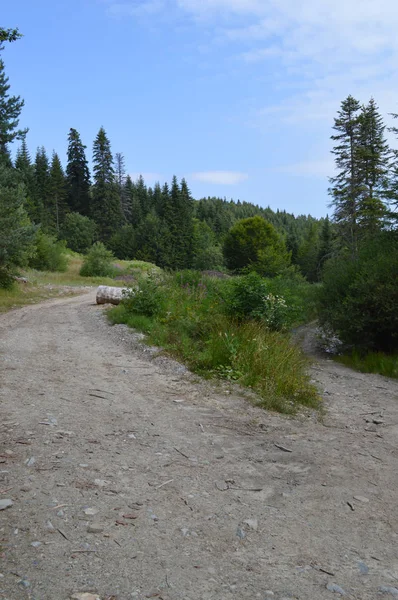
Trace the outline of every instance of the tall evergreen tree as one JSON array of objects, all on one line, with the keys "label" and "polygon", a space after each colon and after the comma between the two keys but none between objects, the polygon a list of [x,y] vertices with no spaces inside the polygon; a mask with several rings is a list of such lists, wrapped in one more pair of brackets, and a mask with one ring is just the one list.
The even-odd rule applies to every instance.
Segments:
[{"label": "tall evergreen tree", "polygon": [[19,173],[22,181],[25,185],[26,203],[25,208],[31,220],[36,223],[40,222],[40,215],[38,212],[35,202],[35,181],[34,168],[32,164],[30,154],[27,145],[25,136],[23,137],[21,146],[18,148],[15,163],[15,167]]},{"label": "tall evergreen tree", "polygon": [[[389,180],[389,187],[387,197],[390,204],[390,210],[388,214],[389,217],[395,224],[398,220],[398,150],[393,148],[392,153],[392,158],[390,163]],[[394,134],[398,138],[398,127],[389,127],[388,131]],[[391,115],[394,119],[398,119],[398,113],[392,113]]]},{"label": "tall evergreen tree", "polygon": [[37,218],[36,223],[40,223],[45,222],[44,206],[48,206],[49,198],[49,184],[50,180],[49,165],[49,160],[44,147],[42,147],[37,149],[34,166],[34,183],[33,202]]},{"label": "tall evergreen tree", "polygon": [[359,149],[361,138],[361,132],[360,103],[350,95],[342,103],[333,128],[337,133],[330,138],[337,143],[332,152],[335,156],[335,162],[338,172],[336,176],[330,179],[331,185],[329,192],[332,197],[332,204],[334,208],[334,218],[339,227],[342,240],[350,248],[352,256],[356,255],[358,247],[358,212],[361,194],[361,175],[359,153]]},{"label": "tall evergreen tree", "polygon": [[126,189],[126,181],[127,181],[124,155],[121,153],[115,153],[115,179],[118,190],[120,202],[121,210],[125,221],[129,222],[131,215],[131,204],[129,196]]},{"label": "tall evergreen tree", "polygon": [[385,126],[373,97],[367,105],[362,107],[362,112],[360,118],[360,142],[358,150],[359,175],[361,182],[361,191],[358,206],[358,224],[361,229],[361,234],[373,234],[381,229],[387,208],[383,201],[387,194],[389,165],[391,153],[384,134]]},{"label": "tall evergreen tree", "polygon": [[101,239],[106,242],[123,222],[117,186],[115,180],[112,152],[109,140],[103,127],[101,127],[95,140],[93,147],[94,179],[92,206],[92,217],[98,225]]},{"label": "tall evergreen tree", "polygon": [[67,193],[65,176],[63,170],[59,157],[55,152],[53,152],[49,176],[49,194],[47,202],[45,206],[45,221],[49,230],[58,234],[68,211],[67,200]]},{"label": "tall evergreen tree", "polygon": [[165,230],[165,243],[164,247],[165,257],[165,264],[171,268],[176,269],[190,268],[192,264],[193,238],[193,202],[186,181],[182,180],[180,189],[176,176],[174,176],[172,182],[170,193],[166,195],[168,188],[164,188],[163,193],[164,198],[163,207],[163,216],[166,227]]},{"label": "tall evergreen tree", "polygon": [[[5,66],[3,61],[0,57],[0,160],[9,165],[10,161],[9,154],[8,145],[16,139],[22,139],[28,130],[18,130],[19,119],[24,102],[19,96],[10,96],[9,92],[10,88],[9,81],[5,74]],[[1,42],[6,40],[17,39],[10,30],[0,30],[4,32],[0,39],[0,51],[2,48]]]},{"label": "tall evergreen tree", "polygon": [[90,175],[88,165],[85,154],[85,147],[81,140],[80,135],[76,129],[71,128],[68,135],[68,147],[66,172],[67,194],[67,202],[71,211],[78,212],[85,216],[90,216]]},{"label": "tall evergreen tree", "polygon": [[137,199],[137,203],[140,205],[141,214],[143,218],[150,212],[151,208],[148,195],[148,190],[142,175],[140,175],[137,180],[135,184],[135,194]]}]

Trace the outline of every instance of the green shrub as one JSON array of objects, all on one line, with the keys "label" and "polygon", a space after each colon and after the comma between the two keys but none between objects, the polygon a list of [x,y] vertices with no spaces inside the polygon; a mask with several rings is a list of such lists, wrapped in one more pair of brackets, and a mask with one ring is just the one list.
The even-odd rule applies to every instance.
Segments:
[{"label": "green shrub", "polygon": [[291,256],[287,249],[283,239],[272,224],[259,216],[255,216],[237,221],[224,238],[223,251],[227,267],[237,273],[255,271],[263,276],[272,277],[284,271],[291,264]]},{"label": "green shrub", "polygon": [[362,351],[376,351],[393,352],[398,350],[398,245],[395,233],[388,232],[367,243],[359,252],[358,258],[354,261],[344,255],[328,261],[325,266],[322,286],[319,295],[319,310],[320,322],[335,333],[344,345],[354,347]]},{"label": "green shrub", "polygon": [[261,321],[272,330],[282,330],[286,325],[288,309],[285,300],[281,296],[275,295],[269,292],[267,281],[254,272],[247,275],[232,280],[230,286],[229,292],[225,298],[225,312],[231,317],[240,320],[252,319]]},{"label": "green shrub", "polygon": [[61,231],[61,236],[63,240],[65,240],[68,247],[75,252],[82,253],[86,253],[94,242],[97,231],[97,226],[93,220],[76,212],[73,212],[66,215]]},{"label": "green shrub", "polygon": [[61,272],[66,272],[68,265],[68,259],[65,253],[65,244],[59,241],[53,236],[44,233],[40,229],[36,235],[35,244],[35,248],[33,256],[29,260],[29,265],[30,267],[40,271]]},{"label": "green shrub", "polygon": [[97,277],[95,276],[111,277],[115,275],[115,269],[112,263],[114,259],[113,253],[106,249],[103,243],[99,242],[96,242],[89,251],[83,262],[82,266],[80,270],[80,275],[86,277]]},{"label": "green shrub", "polygon": [[150,317],[159,314],[163,311],[165,304],[165,299],[163,290],[158,281],[155,277],[149,275],[145,278],[140,278],[136,286],[127,293],[123,301],[123,304],[127,312],[133,313]]}]

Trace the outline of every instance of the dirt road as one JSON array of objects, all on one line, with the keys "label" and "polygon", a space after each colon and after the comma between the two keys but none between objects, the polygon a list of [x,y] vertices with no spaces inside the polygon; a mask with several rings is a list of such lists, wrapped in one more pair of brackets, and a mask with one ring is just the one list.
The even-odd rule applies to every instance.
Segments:
[{"label": "dirt road", "polygon": [[12,500],[12,506],[0,511],[0,599],[66,600],[77,593],[92,592],[92,598],[124,600],[154,598],[166,600],[314,600],[344,597],[362,600],[398,597],[398,384],[382,377],[355,373],[324,359],[317,362],[312,373],[324,396],[326,412],[322,422],[313,415],[291,419],[262,411],[236,395],[197,380],[175,364],[138,348],[134,336],[122,327],[109,327],[91,294],[21,309],[0,317],[0,500]]}]

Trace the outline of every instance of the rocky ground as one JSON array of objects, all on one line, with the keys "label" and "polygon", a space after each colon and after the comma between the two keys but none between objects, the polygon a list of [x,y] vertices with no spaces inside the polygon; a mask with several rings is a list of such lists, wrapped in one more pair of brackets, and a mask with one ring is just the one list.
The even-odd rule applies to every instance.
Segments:
[{"label": "rocky ground", "polygon": [[134,335],[121,326],[109,327],[91,292],[79,297],[55,300],[0,316],[0,598],[9,600],[103,600],[156,599],[171,600],[319,600],[343,597],[360,600],[398,597],[398,383],[378,376],[358,374],[324,358],[317,358],[312,373],[324,398],[325,414],[289,418],[265,412],[222,385],[216,387],[198,380],[181,366],[141,346]]}]

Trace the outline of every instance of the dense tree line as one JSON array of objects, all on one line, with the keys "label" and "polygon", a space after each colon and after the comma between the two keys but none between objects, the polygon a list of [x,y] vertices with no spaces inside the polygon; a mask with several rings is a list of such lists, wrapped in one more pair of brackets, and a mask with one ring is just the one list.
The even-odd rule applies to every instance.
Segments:
[{"label": "dense tree line", "polygon": [[[160,266],[175,269],[191,268],[202,269],[218,269],[234,263],[222,250],[228,232],[238,221],[259,216],[275,228],[277,238],[293,262],[306,268],[309,234],[319,235],[319,222],[309,217],[299,217],[244,202],[215,198],[204,198],[195,202],[185,180],[180,181],[174,176],[170,184],[147,186],[141,176],[134,182],[126,172],[125,159],[121,152],[113,154],[110,141],[104,128],[100,127],[92,149],[92,173],[90,173],[86,147],[76,129],[71,127],[68,136],[68,146],[65,169],[58,154],[54,150],[50,156],[44,147],[37,148],[35,155],[31,156],[27,141],[27,130],[18,130],[18,119],[24,103],[19,97],[9,95],[9,86],[2,60],[0,66],[0,151],[5,167],[11,171],[6,178],[20,186],[24,198],[22,206],[26,219],[43,233],[65,241],[74,251],[85,252],[96,241],[101,241],[120,259],[140,259],[153,262]],[[2,30],[2,41],[15,41],[20,36],[17,30]],[[21,140],[13,162],[10,154],[11,142]]]},{"label": "dense tree line", "polygon": [[[325,262],[320,303],[320,318],[324,326],[330,328],[347,345],[361,351],[377,350],[398,351],[398,228],[398,205],[397,184],[398,152],[389,148],[386,138],[386,127],[373,98],[365,106],[350,95],[343,101],[334,125],[334,134],[331,139],[336,143],[333,150],[336,166],[336,174],[331,180],[330,193],[334,210],[335,237],[330,258]],[[398,134],[397,128],[390,128],[393,133]]]}]

